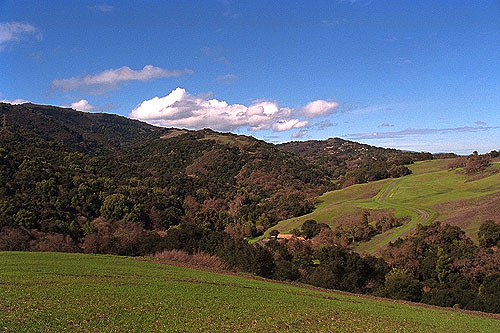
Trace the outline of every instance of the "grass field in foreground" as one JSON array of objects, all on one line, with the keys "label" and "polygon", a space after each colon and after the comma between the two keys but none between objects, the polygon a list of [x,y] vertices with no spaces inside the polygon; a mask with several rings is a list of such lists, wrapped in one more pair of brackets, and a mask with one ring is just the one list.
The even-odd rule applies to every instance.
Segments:
[{"label": "grass field in foreground", "polygon": [[150,263],[117,256],[49,253],[0,252],[0,331],[14,332],[31,331],[181,331],[185,332],[200,331],[311,331],[368,332],[377,331],[396,332],[500,332],[500,321],[496,318],[442,309],[430,308],[331,292],[325,292],[241,277],[211,273],[173,266]]}]

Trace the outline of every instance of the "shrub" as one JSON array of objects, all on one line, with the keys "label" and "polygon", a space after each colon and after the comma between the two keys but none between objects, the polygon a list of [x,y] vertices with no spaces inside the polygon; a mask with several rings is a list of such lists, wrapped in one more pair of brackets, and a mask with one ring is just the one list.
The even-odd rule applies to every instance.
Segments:
[{"label": "shrub", "polygon": [[162,259],[169,260],[177,262],[186,263],[191,265],[196,266],[208,267],[222,270],[227,268],[227,266],[219,257],[202,252],[198,252],[190,254],[182,250],[177,250],[165,250],[161,252],[156,253],[153,257],[157,259]]}]

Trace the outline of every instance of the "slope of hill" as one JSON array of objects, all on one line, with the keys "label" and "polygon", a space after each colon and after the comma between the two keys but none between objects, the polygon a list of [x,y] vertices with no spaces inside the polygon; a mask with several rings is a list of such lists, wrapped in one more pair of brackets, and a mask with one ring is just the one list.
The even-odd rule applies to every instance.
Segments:
[{"label": "slope of hill", "polygon": [[[312,208],[312,198],[332,187],[329,174],[324,168],[274,146],[250,137],[215,132],[210,130],[194,131],[160,128],[116,115],[83,113],[69,109],[29,104],[13,105],[1,103],[0,114],[5,115],[6,123],[0,134],[0,226],[35,228],[43,231],[69,234],[74,238],[81,238],[85,224],[100,216],[113,220],[140,222],[147,228],[165,229],[186,219],[201,224],[209,222],[223,229],[230,222],[237,225],[243,234],[253,234],[258,228],[266,228],[285,217],[307,213]],[[108,197],[109,209],[103,208]]]},{"label": "slope of hill", "polygon": [[477,240],[477,232],[480,224],[489,219],[500,223],[497,200],[500,195],[500,168],[499,163],[494,163],[482,177],[468,177],[460,170],[448,170],[447,166],[453,160],[447,159],[440,160],[422,161],[408,166],[414,174],[396,179],[388,179],[370,183],[351,186],[344,189],[328,192],[319,197],[320,203],[312,213],[306,215],[285,220],[280,222],[273,228],[283,232],[289,232],[295,229],[299,229],[306,220],[315,220],[319,223],[328,224],[334,230],[343,221],[351,219],[361,220],[364,210],[371,212],[371,220],[375,219],[378,214],[390,212],[397,218],[408,217],[407,221],[401,226],[393,228],[374,236],[368,241],[358,243],[356,248],[360,252],[374,252],[400,237],[406,235],[419,224],[428,224],[435,220],[455,225],[463,229],[472,240]]},{"label": "slope of hill", "polygon": [[335,292],[329,292],[231,275],[223,275],[174,266],[156,264],[114,256],[44,253],[0,252],[0,264],[3,268],[0,272],[0,331],[248,331],[401,331],[424,332],[492,332],[500,330],[499,316],[433,307],[425,307],[414,304],[366,297],[358,295]]}]

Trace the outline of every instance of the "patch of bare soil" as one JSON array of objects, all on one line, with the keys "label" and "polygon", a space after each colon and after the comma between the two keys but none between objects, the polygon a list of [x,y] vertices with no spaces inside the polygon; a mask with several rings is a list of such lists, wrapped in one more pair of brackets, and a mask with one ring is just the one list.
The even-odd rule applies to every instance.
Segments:
[{"label": "patch of bare soil", "polygon": [[173,130],[170,130],[165,134],[160,137],[162,139],[167,139],[175,137],[181,135],[185,133],[187,133],[187,131],[183,130],[175,129],[171,129]]}]

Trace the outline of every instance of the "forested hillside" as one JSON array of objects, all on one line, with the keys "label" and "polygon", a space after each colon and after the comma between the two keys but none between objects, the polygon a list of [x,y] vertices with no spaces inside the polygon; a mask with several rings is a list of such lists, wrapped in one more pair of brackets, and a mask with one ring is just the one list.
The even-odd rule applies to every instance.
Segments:
[{"label": "forested hillside", "polygon": [[[309,161],[317,163],[333,171],[333,176],[336,182],[339,186],[344,187],[354,184],[367,182],[392,177],[399,177],[412,173],[405,165],[421,160],[425,160],[442,157],[443,155],[434,156],[429,153],[404,152],[400,150],[381,148],[337,138],[332,138],[325,140],[317,140],[288,142],[278,146],[286,151],[295,153],[303,157]],[[445,157],[451,157],[455,155],[446,153]]]},{"label": "forested hillside", "polygon": [[141,223],[144,228],[164,230],[183,221],[204,225],[221,231],[230,223],[240,232],[248,236],[269,227],[278,220],[312,210],[314,197],[332,187],[329,173],[322,167],[254,138],[214,132],[210,130],[192,131],[159,128],[116,115],[83,113],[69,109],[29,104],[19,105],[1,104],[1,113],[7,123],[0,134],[0,183],[1,227],[21,227],[65,234],[77,239],[85,235],[84,231],[94,219],[101,217],[105,219]]}]

